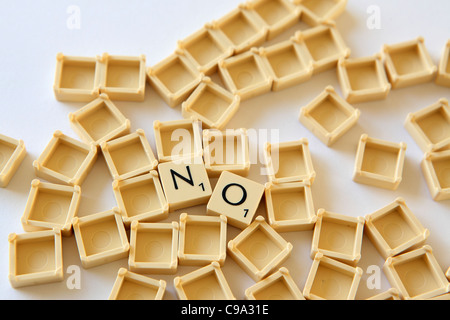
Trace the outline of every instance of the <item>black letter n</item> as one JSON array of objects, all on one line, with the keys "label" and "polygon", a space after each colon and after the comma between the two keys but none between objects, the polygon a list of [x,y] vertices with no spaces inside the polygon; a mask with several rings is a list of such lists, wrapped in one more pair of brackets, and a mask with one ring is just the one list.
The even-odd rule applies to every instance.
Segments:
[{"label": "black letter n", "polygon": [[181,179],[192,186],[194,186],[194,182],[191,174],[190,167],[186,165],[186,169],[188,173],[189,177],[189,179],[183,176],[176,172],[172,169],[170,170],[174,185],[176,190],[180,189],[179,188],[177,183],[176,178],[177,177]]}]

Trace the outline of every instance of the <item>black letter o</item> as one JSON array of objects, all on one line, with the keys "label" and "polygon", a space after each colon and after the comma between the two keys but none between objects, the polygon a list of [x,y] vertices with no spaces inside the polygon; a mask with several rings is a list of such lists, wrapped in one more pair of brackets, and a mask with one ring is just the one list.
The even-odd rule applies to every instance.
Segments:
[{"label": "black letter o", "polygon": [[[229,205],[236,206],[242,205],[246,200],[247,198],[247,193],[246,189],[242,186],[238,184],[234,183],[228,185],[223,189],[222,196],[225,202],[229,204]],[[239,202],[235,203],[230,202],[227,198],[226,195],[227,192],[230,187],[232,187],[235,186],[239,187],[243,191],[243,195],[241,200]]]}]

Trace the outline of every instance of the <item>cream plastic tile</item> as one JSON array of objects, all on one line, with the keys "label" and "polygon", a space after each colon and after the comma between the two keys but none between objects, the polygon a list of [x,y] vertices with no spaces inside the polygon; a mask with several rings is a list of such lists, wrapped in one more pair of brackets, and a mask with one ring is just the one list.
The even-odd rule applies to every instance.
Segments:
[{"label": "cream plastic tile", "polygon": [[427,299],[425,300],[442,300],[446,301],[450,300],[450,293],[446,293],[448,294],[441,295]]},{"label": "cream plastic tile", "polygon": [[103,142],[109,141],[122,135],[128,134],[130,129],[130,120],[126,118],[109,98],[109,96],[105,94],[101,94],[99,98],[96,99],[77,111],[69,114],[70,123],[72,128],[85,143],[93,143],[98,146]]},{"label": "cream plastic tile", "polygon": [[317,214],[318,218],[315,226],[314,231],[311,249],[311,257],[313,260],[318,252],[328,257],[353,266],[356,266],[361,258],[361,251],[365,221],[364,217],[352,217],[330,212],[320,209]]},{"label": "cream plastic tile", "polygon": [[13,288],[45,284],[64,281],[63,261],[61,231],[55,230],[31,232],[30,233],[18,234],[13,233],[8,236],[9,248],[9,271],[8,278]]},{"label": "cream plastic tile", "polygon": [[297,32],[295,36],[297,42],[304,43],[312,61],[315,74],[337,67],[338,61],[343,58],[349,58],[351,51],[344,42],[343,38],[333,23],[328,23],[326,24],[321,24],[308,30]]},{"label": "cream plastic tile", "polygon": [[179,238],[178,257],[180,265],[197,266],[204,266],[215,261],[222,266],[225,262],[226,256],[227,218],[222,215],[217,217],[205,216],[201,216],[189,215],[184,213],[180,215],[180,227]]},{"label": "cream plastic tile", "polygon": [[53,87],[55,98],[60,101],[79,102],[89,102],[97,98],[101,92],[99,87],[101,75],[101,68],[100,64],[95,57],[66,56],[62,53],[58,53],[56,58],[57,62]]},{"label": "cream plastic tile", "polygon": [[251,300],[285,300],[289,301],[298,300],[305,300],[301,291],[286,268],[282,267],[276,272],[252,286],[245,291],[245,295],[246,299]]},{"label": "cream plastic tile", "polygon": [[389,257],[383,266],[383,270],[390,284],[399,291],[402,298],[408,300],[421,300],[436,297],[450,292],[450,284],[446,278],[436,259],[430,246],[426,245],[421,248],[393,257]]},{"label": "cream plastic tile", "polygon": [[248,3],[241,3],[238,7],[233,10],[219,19],[214,21],[211,23],[213,28],[221,31],[233,45],[235,55],[245,52],[252,48],[263,44],[266,40],[269,29],[254,11],[250,9]]},{"label": "cream plastic tile", "polygon": [[211,128],[220,130],[224,128],[236,113],[238,111],[240,104],[240,96],[231,93],[212,81],[210,77],[204,77],[202,81],[187,100],[182,103],[182,116],[186,119],[190,119],[202,121],[203,128],[207,129]]},{"label": "cream plastic tile", "polygon": [[425,152],[430,152],[438,150],[442,148],[447,148],[450,143],[450,107],[447,99],[443,98],[437,102],[421,110],[408,114],[407,118],[405,122],[405,127],[409,133],[421,149]]},{"label": "cream plastic tile", "polygon": [[193,63],[200,72],[207,76],[211,75],[217,71],[217,66],[219,61],[234,55],[234,45],[221,31],[215,28],[212,24],[208,23],[202,28],[178,43],[178,49],[183,51],[185,56],[191,59]]},{"label": "cream plastic tile", "polygon": [[207,215],[222,215],[226,216],[228,220],[228,224],[237,228],[243,229],[249,226],[252,222],[264,193],[264,185],[249,179],[227,171],[224,171],[219,178],[212,194],[207,204]]},{"label": "cream plastic tile", "polygon": [[259,53],[262,57],[273,79],[272,91],[280,91],[307,81],[311,79],[314,69],[308,53],[303,43],[299,42],[294,38],[289,40],[280,42],[271,46],[260,48]]},{"label": "cream plastic tile", "polygon": [[300,140],[289,142],[271,143],[267,143],[264,150],[265,164],[269,181],[278,184],[289,182],[304,182],[308,181],[312,185],[315,179],[316,174],[312,162],[312,160],[309,148],[309,144],[308,139],[304,138]]},{"label": "cream plastic tile", "polygon": [[159,179],[159,173],[153,169],[150,173],[125,180],[115,180],[112,185],[115,198],[120,209],[124,223],[128,227],[133,221],[148,222],[155,222],[163,220],[168,217],[168,204]]},{"label": "cream plastic tile", "polygon": [[112,100],[125,101],[133,101],[140,102],[145,99],[146,77],[146,58],[144,55],[136,56],[127,56],[111,55],[105,52],[101,57],[97,57],[101,65],[102,71],[100,81],[100,92],[108,95]]},{"label": "cream plastic tile", "polygon": [[443,51],[443,52],[438,69],[437,77],[436,80],[436,84],[443,86],[445,86],[450,87],[450,40],[449,40],[446,45]]},{"label": "cream plastic tile", "polygon": [[366,133],[361,136],[357,152],[353,180],[358,183],[370,185],[391,190],[396,190],[399,186],[402,180],[405,157],[407,146],[405,143],[396,143],[369,137]]},{"label": "cream plastic tile", "polygon": [[155,90],[168,105],[173,108],[179,105],[188,98],[201,81],[204,76],[197,68],[195,64],[188,58],[182,50],[178,49],[175,52],[154,66],[147,69],[147,77],[148,81]]},{"label": "cream plastic tile", "polygon": [[224,171],[226,171],[243,176],[247,176],[251,166],[249,154],[249,142],[247,130],[242,128],[243,129],[228,129],[224,131],[216,130],[212,129],[203,131],[204,163],[210,178],[217,177]]},{"label": "cream plastic tile", "polygon": [[167,283],[163,280],[157,280],[135,273],[131,272],[124,268],[120,268],[117,275],[115,282],[109,297],[109,300],[162,300],[166,289]]},{"label": "cream plastic tile", "polygon": [[158,162],[152,150],[144,130],[139,129],[135,132],[106,142],[101,143],[101,149],[109,169],[110,173],[114,180],[124,180],[144,174],[157,168]]},{"label": "cream plastic tile", "polygon": [[288,29],[295,25],[300,16],[301,9],[296,6],[289,0],[251,0],[247,2],[247,9],[254,11],[263,23],[268,29],[267,40],[271,40]]},{"label": "cream plastic tile", "polygon": [[174,288],[180,300],[236,300],[231,290],[218,262],[212,262],[211,264],[184,275],[180,276],[174,278]]},{"label": "cream plastic tile", "polygon": [[363,273],[362,269],[358,267],[354,267],[327,257],[320,253],[318,253],[314,258],[303,292],[304,297],[308,300],[355,300],[356,293]]},{"label": "cream plastic tile", "polygon": [[204,165],[201,161],[195,161],[191,163],[185,163],[169,162],[163,163],[158,166],[159,175],[166,198],[169,205],[169,212],[174,212],[174,211],[200,205],[206,204],[211,196],[212,192],[211,184]]},{"label": "cream plastic tile", "polygon": [[326,22],[332,20],[336,20],[345,10],[348,0],[293,0],[294,4],[298,5],[311,16],[319,23]]},{"label": "cream plastic tile", "polygon": [[6,188],[9,184],[13,176],[15,175],[27,153],[25,145],[23,141],[11,138],[7,136],[0,134],[0,188]]},{"label": "cream plastic tile", "polygon": [[66,186],[42,182],[36,179],[31,182],[31,188],[23,215],[21,221],[24,231],[29,232],[59,229],[64,237],[73,235],[72,224],[73,218],[77,215],[81,198],[81,188],[78,186]]},{"label": "cream plastic tile", "polygon": [[236,237],[228,242],[228,253],[243,270],[247,272],[250,277],[256,282],[260,281],[271,273],[290,256],[293,246],[279,235],[265,220],[262,216],[258,216],[252,224],[246,228]]},{"label": "cream plastic tile", "polygon": [[167,223],[146,223],[133,221],[131,225],[130,238],[130,252],[128,261],[129,269],[133,272],[153,274],[173,274],[177,272],[178,264],[178,256],[179,225],[177,222]]},{"label": "cream plastic tile", "polygon": [[437,73],[437,68],[425,46],[424,42],[424,38],[420,37],[416,39],[392,45],[384,45],[383,52],[385,62],[385,66],[388,77],[393,89],[402,88],[434,81]]},{"label": "cream plastic tile", "polygon": [[391,90],[391,85],[387,77],[381,54],[370,57],[341,59],[338,63],[337,72],[338,76],[344,96],[349,103],[359,103],[386,99]]},{"label": "cream plastic tile", "polygon": [[299,117],[299,121],[322,142],[329,147],[330,147],[356,125],[360,117],[361,112],[346,101],[339,95],[336,92],[332,86],[328,86],[324,91],[320,93],[317,97],[301,109]]},{"label": "cream plastic tile", "polygon": [[395,201],[380,209],[366,216],[365,233],[384,259],[400,254],[408,250],[411,250],[423,246],[429,236],[429,231],[423,227],[421,223],[407,205],[403,198],[397,198]]},{"label": "cream plastic tile", "polygon": [[79,218],[75,217],[73,221],[73,225],[75,237],[82,265],[86,269],[106,264],[113,261],[128,257],[130,247],[119,208],[114,208],[113,210],[102,212]]},{"label": "cream plastic tile", "polygon": [[154,121],[153,127],[157,153],[159,162],[167,162],[179,160],[189,160],[203,155],[202,138],[202,124],[199,120],[185,119],[180,120],[176,120],[160,122],[161,121]]},{"label": "cream plastic tile", "polygon": [[390,288],[390,289],[386,291],[371,297],[365,300],[374,300],[378,301],[391,300],[401,300],[400,297],[399,292],[398,290],[394,288]]},{"label": "cream plastic tile", "polygon": [[41,154],[38,159],[33,162],[34,171],[37,177],[41,178],[54,183],[72,185],[82,185],[87,175],[96,161],[98,156],[97,147],[93,144],[86,144],[70,137],[59,131],[55,131],[52,138]]},{"label": "cream plastic tile", "polygon": [[268,182],[265,186],[265,198],[268,221],[272,228],[279,232],[288,232],[312,230],[317,220],[317,216],[314,209],[314,205],[312,196],[311,187],[308,182],[304,183],[286,183],[278,185]]},{"label": "cream plastic tile", "polygon": [[247,100],[262,95],[271,91],[273,80],[264,61],[260,55],[258,49],[252,47],[252,49],[219,62],[219,74],[227,89],[235,95],[239,95],[242,101]]},{"label": "cream plastic tile", "polygon": [[421,163],[421,167],[426,181],[431,195],[433,199],[437,201],[450,200],[450,150],[446,151],[431,153],[427,153]]}]

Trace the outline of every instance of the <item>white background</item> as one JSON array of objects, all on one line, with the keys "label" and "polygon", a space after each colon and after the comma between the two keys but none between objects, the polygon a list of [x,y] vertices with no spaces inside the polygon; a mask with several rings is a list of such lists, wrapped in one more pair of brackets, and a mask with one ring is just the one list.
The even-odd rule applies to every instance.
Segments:
[{"label": "white background", "polygon": [[[34,174],[31,164],[40,154],[50,139],[53,132],[58,129],[71,136],[78,138],[69,126],[68,113],[79,109],[84,104],[56,102],[52,90],[57,51],[72,55],[91,56],[103,53],[130,55],[146,54],[149,67],[167,56],[175,49],[176,41],[184,38],[200,28],[205,23],[221,17],[239,4],[239,0],[198,0],[56,1],[10,1],[0,0],[0,97],[0,133],[25,141],[28,154],[9,187],[0,191],[0,299],[108,299],[119,267],[127,267],[126,259],[88,270],[81,269],[81,290],[69,290],[65,282],[13,290],[8,281],[8,233],[23,233],[20,222]],[[407,114],[430,105],[442,97],[450,98],[450,90],[431,83],[411,88],[392,91],[387,100],[355,105],[362,113],[358,124],[331,148],[327,148],[298,122],[299,109],[317,96],[328,84],[340,90],[335,69],[315,76],[308,82],[281,92],[268,94],[243,102],[240,109],[227,128],[279,129],[280,141],[291,141],[305,137],[309,139],[313,162],[318,175],[312,189],[315,207],[351,216],[363,216],[383,207],[401,195],[431,234],[427,242],[433,249],[440,266],[446,270],[450,265],[450,205],[449,201],[437,203],[432,200],[419,166],[423,154],[403,127]],[[423,0],[349,0],[346,12],[338,18],[337,25],[354,57],[368,56],[379,52],[384,44],[392,44],[423,36],[433,59],[438,64],[443,47],[450,36],[450,3],[446,0],[427,1]],[[381,139],[408,143],[403,183],[395,192],[357,184],[351,180],[357,143],[362,132]],[[148,86],[144,103],[117,102],[117,106],[131,120],[132,130],[144,128],[154,148],[152,125],[154,120],[162,121],[181,118],[180,107],[172,109]],[[111,209],[116,204],[111,187],[112,180],[101,156],[82,187],[81,216]],[[281,234],[295,246],[292,255],[283,265],[289,269],[299,288],[303,289],[312,262],[309,255],[313,231]],[[244,290],[255,282],[228,257],[223,270],[233,292],[238,299],[244,298]],[[365,236],[362,249],[362,259],[359,265],[365,272],[370,265],[382,266],[384,261]],[[81,266],[74,237],[63,239],[64,268],[73,265]],[[380,290],[367,289],[365,273],[357,295],[357,299],[363,299],[390,288],[383,274]],[[372,30],[367,27],[368,9],[373,4],[381,9],[381,28]],[[80,29],[67,28],[68,9],[72,5],[78,6],[81,14]],[[176,299],[171,276],[149,275],[154,278],[166,280],[168,284],[165,299]],[[260,165],[254,165],[249,177],[263,183],[267,180],[259,175]],[[205,206],[182,210],[190,214],[205,214]],[[193,271],[196,267],[179,267],[179,276]],[[228,241],[236,236],[240,230],[229,227]],[[179,213],[172,213],[169,220],[178,220]],[[263,203],[257,214],[266,215]],[[252,141],[259,144],[264,141]]]}]

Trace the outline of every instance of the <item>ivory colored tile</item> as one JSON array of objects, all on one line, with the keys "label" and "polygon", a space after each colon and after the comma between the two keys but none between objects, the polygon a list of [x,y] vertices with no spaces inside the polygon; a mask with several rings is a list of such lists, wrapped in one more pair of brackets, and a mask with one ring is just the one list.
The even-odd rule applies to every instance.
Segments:
[{"label": "ivory colored tile", "polygon": [[261,184],[249,179],[227,171],[224,171],[219,178],[207,205],[207,215],[222,215],[226,216],[230,225],[240,229],[243,229],[249,226],[252,222],[264,193],[264,185]]},{"label": "ivory colored tile", "polygon": [[1,134],[0,135],[0,188],[4,188],[8,186],[13,176],[14,176],[26,155],[27,153],[24,142],[21,140],[14,139]]},{"label": "ivory colored tile", "polygon": [[393,89],[408,87],[433,81],[435,79],[437,72],[437,68],[432,60],[428,51],[424,43],[424,39],[420,37],[416,39],[392,45],[384,45],[383,49],[386,71]]},{"label": "ivory colored tile", "polygon": [[225,262],[226,256],[227,218],[222,215],[217,217],[205,216],[201,216],[189,215],[184,213],[180,215],[180,227],[179,238],[178,257],[180,265],[197,266],[203,266],[216,261],[222,266]]},{"label": "ivory colored tile", "polygon": [[167,223],[146,223],[133,221],[131,225],[130,238],[130,251],[128,263],[131,272],[155,274],[173,274],[177,272],[178,264],[178,251],[179,225],[177,222]]},{"label": "ivory colored tile", "polygon": [[130,247],[125,229],[119,209],[115,208],[113,210],[102,212],[79,218],[75,217],[73,221],[73,225],[75,237],[82,265],[86,269],[106,264],[113,261],[128,257]]},{"label": "ivory colored tile", "polygon": [[337,72],[341,87],[345,97],[349,103],[359,103],[386,99],[391,89],[391,85],[388,80],[382,58],[380,54],[370,57],[341,59],[338,63]]},{"label": "ivory colored tile", "polygon": [[49,230],[47,231],[40,231],[21,234],[17,234],[13,233],[8,236],[9,248],[9,273],[8,277],[12,287],[16,288],[50,283],[64,281],[63,261],[61,233],[60,230]]},{"label": "ivory colored tile", "polygon": [[271,183],[267,183],[265,187],[265,198],[268,221],[272,228],[279,232],[292,232],[297,231],[312,230],[317,220],[317,216],[314,210],[314,206],[311,189],[311,186],[307,183],[286,183],[278,185]]},{"label": "ivory colored tile", "polygon": [[300,289],[298,287],[288,270],[284,266],[276,272],[252,286],[245,291],[245,297],[249,300],[285,300],[289,301],[298,300],[305,300]]},{"label": "ivory colored tile", "polygon": [[106,142],[101,143],[101,149],[109,169],[110,173],[114,180],[124,180],[144,174],[157,168],[158,162],[152,150],[145,133],[143,129],[139,129],[135,132]]},{"label": "ivory colored tile", "polygon": [[152,170],[151,172],[143,175],[125,180],[115,180],[113,183],[113,192],[118,205],[121,211],[123,220],[126,226],[129,226],[133,221],[148,222],[155,222],[163,220],[168,217],[168,204],[160,182],[159,175],[156,170]]},{"label": "ivory colored tile", "polygon": [[26,232],[42,231],[47,230],[60,229],[63,236],[70,236],[73,234],[72,225],[73,218],[77,215],[79,206],[81,199],[81,188],[78,186],[66,186],[42,182],[36,179],[31,182],[31,188],[23,215],[21,219],[22,226]]},{"label": "ivory colored tile", "polygon": [[445,148],[450,144],[450,108],[447,99],[443,98],[437,102],[427,107],[415,112],[408,114],[407,118],[405,122],[405,127],[409,133],[421,149],[425,152],[430,152]]},{"label": "ivory colored tile", "polygon": [[195,65],[198,71],[208,76],[216,72],[218,63],[222,59],[228,58],[234,54],[234,45],[222,32],[209,23],[202,28],[178,43],[178,48],[183,51],[186,57],[190,58]]},{"label": "ivory colored tile", "polygon": [[108,95],[112,100],[141,102],[145,99],[146,77],[146,59],[145,55],[135,56],[128,56],[112,55],[105,53],[100,57],[96,58],[101,62],[102,71],[100,81],[100,92]]},{"label": "ivory colored tile", "polygon": [[55,98],[60,101],[79,102],[89,102],[97,98],[101,92],[99,87],[101,75],[101,68],[100,64],[95,57],[66,56],[62,53],[58,53],[56,58],[57,62],[53,87]]},{"label": "ivory colored tile", "polygon": [[200,82],[204,75],[198,70],[196,66],[191,60],[187,58],[182,50],[178,49],[172,54],[154,66],[147,69],[147,77],[148,81],[165,102],[171,107],[175,107],[179,105],[188,98]]},{"label": "ivory colored tile", "polygon": [[400,254],[408,250],[414,249],[423,245],[429,236],[429,231],[423,227],[421,223],[407,205],[404,199],[398,197],[395,201],[380,209],[366,216],[365,232],[384,259]]},{"label": "ivory colored tile", "polygon": [[239,95],[242,101],[247,100],[262,95],[271,91],[273,80],[259,52],[255,47],[250,50],[226,59],[219,62],[219,74],[227,89],[235,95]]},{"label": "ivory colored tile", "polygon": [[355,126],[359,119],[361,112],[346,101],[340,96],[336,92],[332,86],[328,86],[324,91],[320,93],[317,97],[305,106],[301,108],[299,119],[299,121],[321,141],[326,145],[330,147],[351,129]]},{"label": "ivory colored tile", "polygon": [[211,184],[204,165],[200,160],[188,163],[178,162],[169,162],[163,163],[158,166],[159,175],[166,198],[169,205],[169,212],[174,212],[174,211],[200,205],[206,204],[211,196],[212,192]]},{"label": "ivory colored tile", "polygon": [[357,265],[361,258],[361,250],[365,221],[364,217],[352,217],[330,212],[320,209],[317,214],[318,218],[315,225],[311,249],[311,257],[313,260],[318,252],[328,257],[353,266]]},{"label": "ivory colored tile", "polygon": [[330,258],[318,253],[314,258],[303,292],[304,297],[308,300],[355,300],[356,293],[363,273],[362,269],[358,267],[354,267]]},{"label": "ivory colored tile", "polygon": [[69,114],[69,118],[71,126],[73,129],[84,142],[89,143],[93,143],[98,146],[102,143],[113,139],[125,134],[128,134],[130,129],[130,120],[126,118],[109,98],[109,96],[105,94],[101,94],[99,98],[96,99],[77,111]]},{"label": "ivory colored tile", "polygon": [[393,257],[389,257],[386,261],[383,267],[384,272],[391,285],[399,291],[402,298],[408,300],[421,300],[436,297],[450,292],[450,284],[446,278],[436,259],[430,246],[426,245],[421,248]]},{"label": "ivory colored tile", "polygon": [[81,142],[66,135],[59,131],[55,131],[52,138],[41,154],[38,159],[33,162],[33,166],[37,177],[44,179],[50,182],[71,185],[81,185],[97,159],[98,155],[97,147],[93,144],[88,144]]},{"label": "ivory colored tile", "polygon": [[265,62],[273,80],[272,91],[280,91],[307,81],[311,79],[313,72],[313,65],[306,48],[303,43],[299,42],[294,38],[281,42],[268,47],[260,48],[260,54]]},{"label": "ivory colored tile", "polygon": [[203,153],[202,140],[202,124],[199,120],[186,119],[181,120],[176,120],[160,122],[161,121],[154,121],[153,127],[157,153],[159,162],[167,162],[179,160],[187,160],[198,157],[201,157]]},{"label": "ivory colored tile", "polygon": [[247,9],[254,11],[263,22],[268,29],[267,40],[271,40],[291,27],[297,22],[300,14],[300,8],[296,7],[291,1],[285,0],[252,0],[247,3]]},{"label": "ivory colored tile", "polygon": [[449,40],[446,45],[443,51],[443,53],[439,64],[437,76],[436,80],[436,84],[443,86],[445,86],[450,87],[450,40]]},{"label": "ivory colored tile", "polygon": [[203,130],[204,161],[209,177],[218,177],[222,172],[226,171],[243,176],[247,176],[250,168],[249,145],[248,133],[246,129],[228,129],[224,131],[210,129],[212,130]]},{"label": "ivory colored tile", "polygon": [[267,143],[264,150],[265,164],[269,181],[278,184],[290,182],[304,182],[309,181],[311,185],[314,182],[316,174],[312,162],[312,160],[309,148],[309,144],[308,139],[304,138],[300,140],[289,142],[271,143]]},{"label": "ivory colored tile", "polygon": [[163,280],[157,280],[129,271],[124,268],[120,268],[117,275],[114,285],[109,297],[109,300],[162,300],[166,289],[166,282]]},{"label": "ivory colored tile", "polygon": [[396,143],[370,137],[366,134],[362,134],[357,151],[353,180],[358,183],[370,185],[391,190],[396,190],[399,186],[402,180],[405,157],[407,147],[405,143]]},{"label": "ivory colored tile", "polygon": [[448,294],[441,295],[434,297],[426,299],[427,300],[442,300],[446,301],[450,300],[450,293],[446,293]]},{"label": "ivory colored tile", "polygon": [[212,262],[211,264],[184,275],[182,276],[175,277],[174,282],[175,290],[180,300],[236,300],[231,290],[218,262]]},{"label": "ivory colored tile", "polygon": [[258,216],[250,226],[246,228],[236,237],[228,242],[228,253],[243,270],[247,272],[250,277],[256,282],[260,281],[271,273],[290,256],[293,246],[278,234],[265,220],[262,216]]},{"label": "ivory colored tile", "polygon": [[392,288],[391,289],[371,297],[365,300],[374,300],[378,301],[389,300],[401,300],[400,297],[398,289]]},{"label": "ivory colored tile", "polygon": [[300,6],[302,10],[307,11],[309,15],[313,16],[318,23],[320,23],[332,20],[336,20],[345,10],[348,0],[294,0],[294,3]]},{"label": "ivory colored tile", "polygon": [[337,67],[338,61],[343,58],[349,58],[351,51],[345,43],[341,35],[334,24],[330,23],[326,24],[321,24],[308,30],[297,32],[295,36],[298,42],[303,43],[306,47],[309,54],[312,60],[314,70],[313,74],[315,74]]},{"label": "ivory colored tile", "polygon": [[450,198],[450,151],[443,151],[441,152],[427,153],[421,163],[422,170],[430,192],[434,200],[438,201],[449,200]]},{"label": "ivory colored tile", "polygon": [[182,103],[182,114],[185,119],[190,119],[202,121],[203,128],[208,129],[223,129],[237,112],[240,105],[240,96],[231,93],[212,81],[210,77],[204,77],[200,84],[186,101]]},{"label": "ivory colored tile", "polygon": [[250,9],[248,3],[241,3],[238,7],[233,10],[219,19],[212,22],[213,28],[221,31],[233,45],[235,55],[245,52],[252,48],[263,44],[266,40],[268,32],[268,28],[265,24],[254,11]]}]

